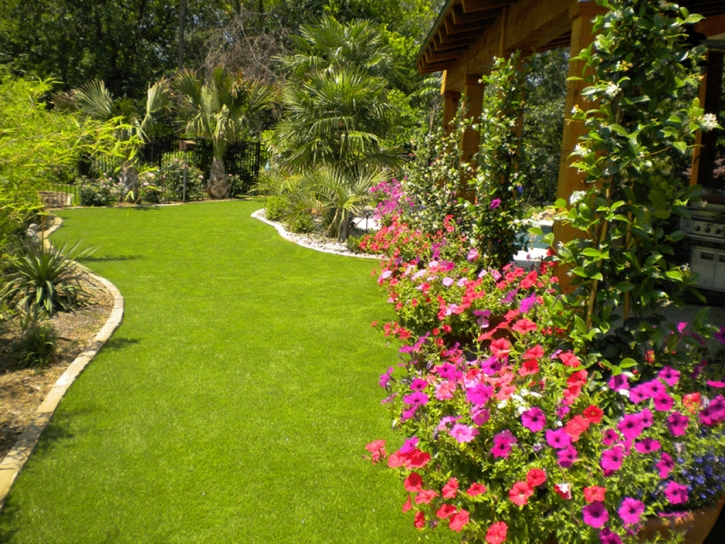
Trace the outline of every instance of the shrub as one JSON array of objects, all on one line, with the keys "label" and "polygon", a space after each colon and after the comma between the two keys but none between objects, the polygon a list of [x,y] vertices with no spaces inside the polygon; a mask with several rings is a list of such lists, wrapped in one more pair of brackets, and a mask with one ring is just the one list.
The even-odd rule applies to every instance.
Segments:
[{"label": "shrub", "polygon": [[24,331],[22,335],[13,346],[9,354],[9,361],[13,364],[22,367],[46,367],[51,364],[55,360],[57,349],[57,335],[51,324],[45,323],[40,323],[36,321],[32,321]]},{"label": "shrub", "polygon": [[37,246],[27,243],[16,247],[9,261],[6,273],[6,281],[0,296],[1,301],[23,316],[51,316],[59,311],[73,311],[82,303],[85,293],[79,282],[79,274],[72,259],[89,255],[91,250],[77,251],[78,243],[69,249],[64,244],[59,250],[51,247],[46,248],[42,243]]},{"label": "shrub", "polygon": [[170,200],[175,200],[182,201],[184,193],[184,180],[186,176],[186,200],[203,200],[205,193],[205,186],[204,177],[201,170],[184,158],[174,158],[169,161],[163,163],[161,167],[156,171],[156,175],[152,185],[164,189],[165,197]]},{"label": "shrub", "polygon": [[317,226],[315,219],[310,213],[304,213],[304,212],[297,215],[291,222],[289,226],[292,231],[296,233],[310,233],[316,230]]},{"label": "shrub", "polygon": [[287,198],[283,196],[271,196],[266,199],[265,206],[265,210],[266,218],[271,221],[278,221],[283,219],[286,217],[289,206],[289,202]]},{"label": "shrub", "polygon": [[80,204],[83,206],[107,206],[120,201],[124,195],[123,185],[115,181],[111,176],[104,174],[100,179],[90,179],[86,177],[79,178],[76,182],[80,187]]}]

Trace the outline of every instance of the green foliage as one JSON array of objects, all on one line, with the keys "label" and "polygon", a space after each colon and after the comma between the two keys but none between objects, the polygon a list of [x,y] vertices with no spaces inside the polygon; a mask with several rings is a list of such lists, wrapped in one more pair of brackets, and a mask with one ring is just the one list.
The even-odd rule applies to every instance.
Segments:
[{"label": "green foliage", "polygon": [[166,198],[179,201],[183,201],[184,191],[184,181],[186,178],[186,200],[202,200],[205,194],[204,177],[202,171],[184,158],[175,157],[170,160],[164,161],[161,167],[153,171],[155,174],[154,180],[149,180],[150,184],[164,189]]},{"label": "green foliage", "polygon": [[522,145],[527,160],[522,164],[526,179],[524,198],[529,203],[543,203],[555,201],[559,172],[566,97],[566,81],[568,70],[569,56],[566,50],[558,49],[542,53],[534,54],[527,59],[525,64],[526,82],[526,101],[524,107]]},{"label": "green foliage", "polygon": [[286,167],[299,171],[315,166],[328,165],[349,168],[359,163],[372,161],[384,164],[393,164],[396,160],[395,154],[384,148],[383,141],[391,127],[392,111],[387,99],[387,81],[382,75],[389,74],[391,61],[387,47],[374,27],[365,21],[343,26],[331,17],[325,17],[318,25],[303,27],[297,53],[281,60],[290,76],[283,90],[284,118],[275,128],[272,146],[279,162]]},{"label": "green foliage", "polygon": [[[466,118],[466,105],[462,104],[448,134],[441,130],[427,136],[423,144],[417,148],[414,162],[408,166],[407,176],[402,182],[405,194],[413,200],[414,206],[407,214],[415,227],[428,234],[449,229],[451,219],[467,237],[471,245],[480,251],[487,266],[501,267],[510,261],[520,246],[523,211],[521,194],[524,186],[523,158],[520,134],[516,127],[523,108],[524,79],[517,69],[519,56],[515,56],[507,60],[498,59],[490,75],[484,77],[487,89],[480,118],[474,122]],[[465,161],[461,144],[463,136],[475,123],[480,135],[480,146],[478,154],[469,161]]]},{"label": "green foliage", "polygon": [[91,251],[78,251],[78,244],[69,248],[64,245],[59,249],[48,247],[41,243],[36,246],[29,242],[17,246],[11,255],[4,274],[5,284],[0,294],[0,299],[18,314],[34,318],[38,316],[51,316],[60,311],[73,311],[83,302],[84,292],[78,280],[78,273],[73,259],[87,256]]},{"label": "green foliage", "polygon": [[43,368],[48,366],[55,360],[57,349],[57,335],[51,324],[32,321],[24,330],[21,337],[14,343],[8,355],[8,359],[11,365],[22,367],[26,367]]},{"label": "green foliage", "polygon": [[594,340],[609,343],[603,336],[615,328],[626,350],[606,354],[616,364],[620,358],[631,355],[642,361],[646,350],[666,350],[658,325],[665,319],[657,312],[666,305],[680,302],[679,295],[693,283],[688,269],[673,262],[674,245],[685,236],[679,229],[678,218],[687,216],[686,204],[696,197],[697,189],[688,187],[673,167],[678,155],[688,153],[693,146],[695,131],[710,124],[697,99],[683,101],[681,96],[697,88],[702,49],[689,47],[684,28],[702,18],[668,3],[630,2],[601,0],[601,4],[610,9],[608,14],[597,18],[596,27],[600,31],[593,45],[578,56],[594,74],[584,92],[591,104],[586,111],[576,111],[574,118],[585,122],[588,131],[574,152],[578,159],[574,166],[586,173],[587,191],[575,195],[568,210],[564,201],[557,204],[563,208],[563,220],[581,232],[581,236],[559,248],[559,258],[570,267],[576,290],[569,301],[573,308],[585,309],[571,333],[577,345],[590,345]]},{"label": "green foliage", "polygon": [[273,195],[265,199],[265,217],[271,221],[281,221],[286,215],[290,205],[289,200],[283,196]]},{"label": "green foliage", "polygon": [[110,176],[104,175],[96,179],[92,179],[85,177],[80,177],[75,182],[79,185],[80,203],[81,206],[108,206],[120,201],[123,197],[123,187]]}]

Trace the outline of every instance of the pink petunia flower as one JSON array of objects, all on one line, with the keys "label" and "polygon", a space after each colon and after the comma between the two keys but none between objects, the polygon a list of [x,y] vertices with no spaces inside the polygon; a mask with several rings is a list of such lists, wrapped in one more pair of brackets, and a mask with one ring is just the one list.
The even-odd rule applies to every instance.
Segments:
[{"label": "pink petunia flower", "polygon": [[433,490],[422,490],[416,495],[415,500],[416,504],[429,504],[434,498],[438,496],[437,492]]},{"label": "pink petunia flower", "polygon": [[528,471],[526,478],[526,483],[532,488],[534,488],[544,484],[547,478],[546,473],[543,469],[533,468]]},{"label": "pink petunia flower", "polygon": [[629,389],[628,379],[626,375],[620,374],[611,377],[607,385],[614,391],[627,390]]},{"label": "pink petunia flower", "polygon": [[451,517],[450,522],[449,528],[456,532],[460,532],[463,528],[469,521],[469,513],[465,510],[461,509]]},{"label": "pink petunia flower", "polygon": [[521,414],[522,425],[534,433],[540,431],[546,426],[546,418],[544,412],[538,407],[535,406],[525,411]]},{"label": "pink petunia flower", "polygon": [[493,387],[480,383],[479,383],[466,389],[466,399],[476,406],[483,406],[489,401],[492,396],[494,391]]},{"label": "pink petunia flower", "polygon": [[600,466],[607,472],[614,472],[620,469],[624,458],[624,449],[619,445],[603,451],[600,460]]},{"label": "pink petunia flower", "polygon": [[587,503],[599,502],[603,502],[605,499],[606,488],[598,486],[592,486],[588,487],[584,487],[583,491],[585,499]]},{"label": "pink petunia flower", "polygon": [[661,448],[661,443],[657,440],[647,437],[642,440],[635,443],[635,447],[636,451],[642,454],[647,454],[652,452],[657,451]]},{"label": "pink petunia flower", "polygon": [[623,501],[618,511],[620,517],[625,525],[634,525],[640,522],[642,514],[644,513],[645,507],[643,502],[634,498],[626,497]]},{"label": "pink petunia flower", "polygon": [[674,399],[669,395],[665,393],[661,393],[663,394],[658,394],[652,397],[653,402],[654,406],[657,411],[666,412],[670,411],[674,405]]},{"label": "pink petunia flower", "polygon": [[633,440],[639,437],[644,430],[644,426],[640,417],[639,414],[628,414],[622,418],[622,419],[617,425],[617,427],[626,440]]},{"label": "pink petunia flower", "polygon": [[620,435],[614,429],[608,428],[604,433],[602,441],[603,441],[604,445],[609,446],[613,445],[615,443],[620,440]]},{"label": "pink petunia flower", "polygon": [[559,466],[566,469],[571,467],[578,457],[578,451],[571,445],[567,445],[566,447],[557,451],[558,461]]},{"label": "pink petunia flower", "polygon": [[478,483],[474,483],[467,489],[466,494],[472,497],[485,493],[488,489],[482,484]]},{"label": "pink petunia flower", "polygon": [[679,412],[675,411],[667,418],[667,425],[672,435],[676,437],[683,436],[686,432],[689,425],[689,418],[688,418]]},{"label": "pink petunia flower", "polygon": [[672,504],[685,504],[688,500],[688,491],[687,487],[678,483],[674,481],[670,481],[664,491],[664,493],[668,500]]},{"label": "pink petunia flower", "polygon": [[486,536],[486,540],[487,544],[502,544],[505,542],[507,534],[507,524],[504,522],[496,522],[490,526],[487,532]]},{"label": "pink petunia flower", "polygon": [[668,386],[673,387],[678,383],[680,376],[680,372],[676,370],[669,366],[666,366],[657,374],[658,378],[665,382]]},{"label": "pink petunia flower", "polygon": [[442,489],[442,498],[454,499],[456,495],[459,487],[458,482],[456,478],[450,478],[446,485]]},{"label": "pink petunia flower", "polygon": [[454,438],[460,443],[467,443],[473,441],[475,437],[479,434],[478,430],[472,427],[466,425],[460,424],[455,424],[451,430],[450,435]]},{"label": "pink petunia flower", "polygon": [[528,503],[528,500],[531,495],[533,495],[533,489],[524,481],[519,481],[514,484],[510,490],[509,493],[510,500],[515,504],[519,506],[522,506]]},{"label": "pink petunia flower", "polygon": [[665,452],[661,454],[660,460],[656,463],[655,467],[659,470],[659,474],[660,478],[664,479],[668,477],[670,472],[674,469],[674,461],[671,455]]},{"label": "pink petunia flower", "polygon": [[571,444],[571,438],[564,429],[560,429],[554,430],[548,429],[545,434],[546,439],[549,446],[555,449],[560,449],[565,447]]},{"label": "pink petunia flower", "polygon": [[618,534],[614,533],[608,528],[603,528],[599,535],[600,539],[600,544],[622,544],[622,541]]},{"label": "pink petunia flower", "polygon": [[588,525],[594,528],[601,528],[609,519],[609,514],[605,507],[603,502],[597,501],[590,504],[582,508],[583,521]]},{"label": "pink petunia flower", "polygon": [[457,508],[455,506],[448,504],[443,504],[436,513],[436,516],[440,519],[446,519],[451,516],[457,512]]}]

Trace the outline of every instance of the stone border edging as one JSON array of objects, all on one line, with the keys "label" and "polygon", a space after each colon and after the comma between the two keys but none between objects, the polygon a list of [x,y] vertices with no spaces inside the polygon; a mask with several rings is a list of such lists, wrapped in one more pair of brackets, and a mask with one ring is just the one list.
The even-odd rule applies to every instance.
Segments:
[{"label": "stone border edging", "polygon": [[[1,509],[13,483],[38,442],[41,434],[49,422],[55,410],[70,386],[95,356],[121,322],[124,310],[124,300],[118,289],[109,281],[93,273],[85,266],[75,263],[75,265],[104,286],[113,296],[114,304],[110,315],[101,329],[94,337],[89,347],[76,357],[56,382],[37,409],[32,421],[21,434],[12,448],[7,454],[0,464],[0,509]],[[50,227],[42,233],[41,237],[46,245],[50,245],[47,237],[63,224],[61,218],[55,217]]]},{"label": "stone border edging", "polygon": [[275,228],[282,238],[306,248],[325,253],[348,257],[368,259],[380,260],[379,256],[373,255],[352,253],[346,250],[339,250],[326,248],[307,241],[306,237],[289,232],[284,226],[279,223],[268,220],[265,216],[265,208],[261,208],[250,215],[252,217]]}]

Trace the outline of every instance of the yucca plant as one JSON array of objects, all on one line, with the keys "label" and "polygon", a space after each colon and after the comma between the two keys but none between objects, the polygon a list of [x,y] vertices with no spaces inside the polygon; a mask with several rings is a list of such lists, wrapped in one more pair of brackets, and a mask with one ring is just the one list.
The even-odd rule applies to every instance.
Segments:
[{"label": "yucca plant", "polygon": [[6,304],[15,312],[24,317],[33,319],[43,315],[49,317],[60,311],[74,311],[83,301],[86,294],[79,281],[79,273],[73,260],[87,256],[93,251],[89,249],[78,251],[78,242],[69,249],[65,244],[58,249],[38,244],[23,243],[15,247],[11,254],[4,276],[3,287],[0,293],[0,305]]}]

